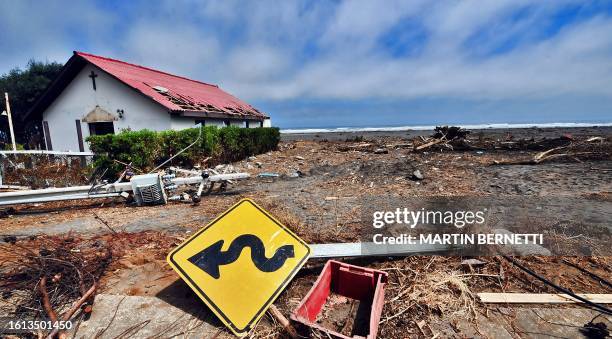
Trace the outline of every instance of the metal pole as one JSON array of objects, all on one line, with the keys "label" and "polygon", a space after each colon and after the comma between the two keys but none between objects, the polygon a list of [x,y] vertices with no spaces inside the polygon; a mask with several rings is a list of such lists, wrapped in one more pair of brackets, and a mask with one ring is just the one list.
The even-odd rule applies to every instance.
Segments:
[{"label": "metal pole", "polygon": [[9,125],[13,151],[16,151],[16,145],[14,132],[13,127],[12,118],[9,101],[8,93],[6,91],[5,93],[5,97],[6,109],[8,117]]},{"label": "metal pole", "polygon": [[[116,196],[121,192],[132,191],[132,182],[119,182],[95,187],[92,192],[90,185],[58,188],[51,188],[0,193],[0,206],[7,205],[41,202],[80,199]],[[229,180],[245,179],[249,177],[249,173],[231,173],[227,174],[213,175],[205,179],[200,175],[188,177],[173,178],[169,181],[175,185],[180,186],[198,184],[205,182],[215,182]]]}]

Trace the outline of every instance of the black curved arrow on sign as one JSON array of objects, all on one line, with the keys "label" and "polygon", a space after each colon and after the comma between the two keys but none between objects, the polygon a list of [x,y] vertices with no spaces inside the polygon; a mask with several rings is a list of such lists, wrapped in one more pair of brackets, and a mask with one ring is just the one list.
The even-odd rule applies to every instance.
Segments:
[{"label": "black curved arrow on sign", "polygon": [[250,247],[251,251],[251,258],[253,262],[260,271],[267,272],[273,272],[281,268],[287,259],[294,257],[294,249],[293,245],[285,245],[277,249],[273,256],[270,258],[265,257],[265,247],[263,243],[257,236],[250,234],[245,234],[234,239],[227,251],[220,251],[225,241],[220,240],[188,259],[192,263],[216,279],[220,278],[219,266],[229,264],[237,260],[245,247]]}]

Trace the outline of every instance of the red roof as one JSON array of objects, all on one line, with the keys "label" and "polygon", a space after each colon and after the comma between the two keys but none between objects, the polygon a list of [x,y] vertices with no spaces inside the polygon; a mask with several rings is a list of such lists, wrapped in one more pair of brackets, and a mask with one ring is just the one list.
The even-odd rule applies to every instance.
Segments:
[{"label": "red roof", "polygon": [[268,117],[250,105],[222,90],[216,85],[209,84],[122,61],[81,52],[75,51],[74,54],[79,56],[131,87],[162,105],[171,111],[183,111],[212,113],[236,116],[247,116],[263,118]]}]

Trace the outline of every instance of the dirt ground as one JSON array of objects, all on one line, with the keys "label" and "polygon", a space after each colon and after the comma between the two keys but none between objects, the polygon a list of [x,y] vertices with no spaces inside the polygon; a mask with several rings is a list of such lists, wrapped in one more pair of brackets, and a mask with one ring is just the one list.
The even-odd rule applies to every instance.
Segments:
[{"label": "dirt ground", "polygon": [[[251,197],[310,244],[363,241],[364,229],[370,229],[369,211],[374,208],[383,210],[407,202],[419,202],[442,198],[479,204],[510,208],[516,204],[546,206],[537,216],[527,215],[512,219],[521,223],[516,230],[507,220],[501,225],[514,231],[542,231],[550,240],[543,245],[558,256],[521,257],[520,261],[548,279],[577,293],[610,293],[610,288],[567,263],[573,263],[609,281],[612,276],[610,250],[612,210],[612,128],[532,129],[474,131],[467,137],[473,147],[467,150],[433,148],[418,152],[414,151],[416,137],[427,132],[356,133],[308,135],[284,135],[278,150],[233,164],[236,170],[249,172],[253,178],[236,183],[226,192],[205,197],[200,204],[172,203],[163,206],[141,207],[128,206],[120,200],[80,201],[16,206],[0,220],[0,236],[20,246],[39,250],[40,238],[50,235],[78,243],[83,239],[98,240],[111,248],[112,258],[101,273],[99,293],[145,296],[173,293],[178,295],[193,296],[165,262],[166,254],[188,236],[243,197]],[[462,327],[465,322],[472,323],[496,307],[479,303],[473,294],[479,292],[556,292],[498,256],[475,257],[485,263],[474,267],[462,263],[465,257],[415,256],[395,259],[383,258],[352,260],[348,262],[386,271],[390,274],[378,337],[431,337],[444,332],[436,324],[446,324],[456,336],[470,336]],[[312,286],[324,262],[311,260],[274,304],[288,317]],[[349,320],[358,307],[341,298],[327,300],[330,305],[320,323],[348,334],[353,325]],[[590,137],[603,137],[601,141],[589,142],[587,151],[582,150],[580,155],[564,157],[536,164],[502,164],[511,161],[532,159],[540,152],[570,144],[585,143]],[[254,332],[253,337],[280,337],[283,329],[270,318],[264,317]],[[11,253],[13,244],[0,242],[4,255]],[[231,336],[218,324],[221,331],[217,336]],[[416,169],[424,179],[414,180]],[[274,173],[279,177],[259,176],[263,173]],[[309,333],[314,337],[326,338],[325,334]]]}]

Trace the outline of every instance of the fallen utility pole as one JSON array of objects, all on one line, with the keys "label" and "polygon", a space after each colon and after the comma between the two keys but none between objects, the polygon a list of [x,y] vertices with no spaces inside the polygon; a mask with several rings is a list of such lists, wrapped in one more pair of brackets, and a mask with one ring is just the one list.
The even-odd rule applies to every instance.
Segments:
[{"label": "fallen utility pole", "polygon": [[364,242],[360,243],[338,243],[316,244],[309,245],[311,252],[310,259],[340,258],[357,257],[392,256],[401,256],[421,254],[446,252],[457,249],[457,246],[450,246],[442,244],[410,244],[402,245],[376,244],[372,242]]},{"label": "fallen utility pole", "polygon": [[175,190],[180,186],[208,184],[212,185],[218,182],[222,183],[231,180],[244,179],[249,177],[249,173],[234,173],[214,175],[209,175],[205,170],[199,175],[184,177],[176,177],[172,175],[156,173],[152,174],[136,175],[128,182],[111,183],[91,186],[90,185],[60,188],[51,188],[0,193],[0,206],[69,200],[90,199],[114,197],[128,197],[132,193],[138,205],[161,204],[168,202],[167,193]]}]

